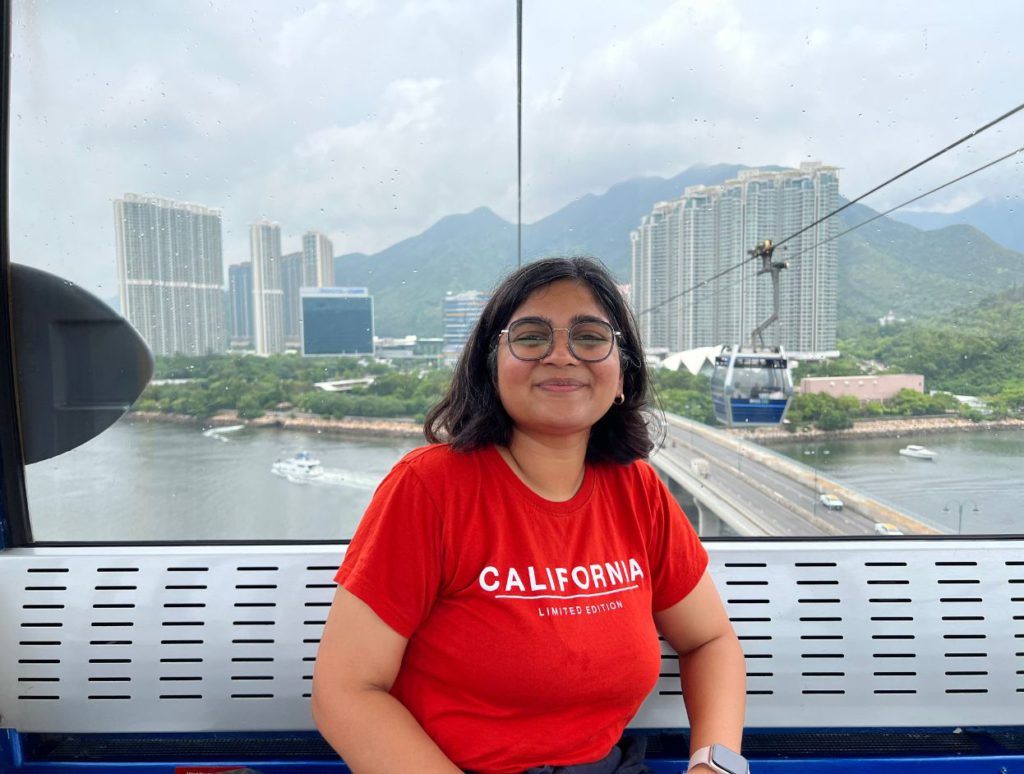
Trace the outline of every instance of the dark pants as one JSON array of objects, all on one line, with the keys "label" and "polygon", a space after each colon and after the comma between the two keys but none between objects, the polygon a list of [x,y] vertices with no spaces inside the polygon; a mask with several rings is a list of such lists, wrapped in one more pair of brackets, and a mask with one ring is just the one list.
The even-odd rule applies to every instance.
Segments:
[{"label": "dark pants", "polygon": [[647,742],[645,737],[624,737],[604,759],[591,763],[563,766],[552,766],[548,765],[530,768],[523,774],[653,774],[652,770],[644,764]]}]

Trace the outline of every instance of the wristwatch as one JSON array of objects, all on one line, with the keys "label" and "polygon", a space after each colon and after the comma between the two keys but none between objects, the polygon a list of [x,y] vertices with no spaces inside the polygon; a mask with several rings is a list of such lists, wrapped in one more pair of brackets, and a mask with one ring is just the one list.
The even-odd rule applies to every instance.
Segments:
[{"label": "wristwatch", "polygon": [[690,758],[687,771],[691,770],[702,763],[720,774],[749,774],[749,766],[747,760],[738,753],[721,744],[714,744],[698,749]]}]

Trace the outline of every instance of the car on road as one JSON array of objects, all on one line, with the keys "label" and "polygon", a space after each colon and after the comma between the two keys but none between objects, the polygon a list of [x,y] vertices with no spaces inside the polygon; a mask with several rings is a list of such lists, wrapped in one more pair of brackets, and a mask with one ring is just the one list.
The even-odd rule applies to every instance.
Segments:
[{"label": "car on road", "polygon": [[820,494],[819,500],[824,507],[830,510],[842,510],[844,506],[843,500],[833,494],[827,493]]},{"label": "car on road", "polygon": [[876,523],[874,529],[875,534],[882,535],[903,535],[904,533],[891,523]]}]

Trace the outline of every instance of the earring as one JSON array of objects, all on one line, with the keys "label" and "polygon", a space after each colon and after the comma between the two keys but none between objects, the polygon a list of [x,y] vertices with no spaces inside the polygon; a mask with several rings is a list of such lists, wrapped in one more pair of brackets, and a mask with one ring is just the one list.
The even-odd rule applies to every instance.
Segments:
[{"label": "earring", "polygon": [[612,400],[615,405],[622,405],[625,401],[625,395],[621,393]]}]

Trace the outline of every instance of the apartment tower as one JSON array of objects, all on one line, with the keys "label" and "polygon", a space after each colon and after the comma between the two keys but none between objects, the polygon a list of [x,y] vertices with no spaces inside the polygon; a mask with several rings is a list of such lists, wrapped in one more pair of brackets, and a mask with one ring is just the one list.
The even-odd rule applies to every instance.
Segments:
[{"label": "apartment tower", "polygon": [[[835,209],[838,198],[838,168],[807,161],[799,169],[776,172],[746,170],[722,185],[687,187],[679,199],[657,203],[632,234],[632,300],[646,348],[663,347],[673,351],[728,344],[750,345],[752,331],[773,313],[772,288],[769,274],[758,275],[761,261],[750,261],[747,251],[766,238],[778,242],[811,225]],[[773,259],[790,263],[781,274],[779,320],[764,333],[765,345],[782,345],[790,352],[808,355],[832,352],[836,349],[838,220],[830,218],[786,242],[786,251],[778,250]]]},{"label": "apartment tower", "polygon": [[114,202],[114,226],[121,312],[140,333],[155,355],[200,355],[225,352],[227,340],[223,280],[221,211],[194,204],[180,203],[164,198],[129,193]]},{"label": "apartment tower", "polygon": [[284,351],[283,291],[281,281],[281,234],[279,224],[262,219],[250,226],[250,245],[253,285],[253,334],[256,353],[262,355],[278,354]]}]

